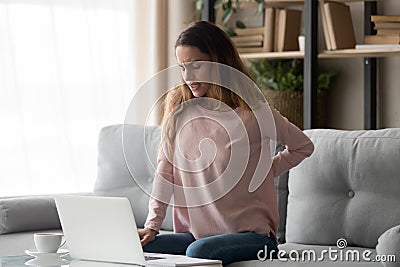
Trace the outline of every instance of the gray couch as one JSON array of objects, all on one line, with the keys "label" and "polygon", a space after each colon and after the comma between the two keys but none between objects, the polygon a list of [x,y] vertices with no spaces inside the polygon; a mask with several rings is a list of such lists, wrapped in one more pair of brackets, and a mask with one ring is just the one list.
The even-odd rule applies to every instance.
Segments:
[{"label": "gray couch", "polygon": [[[289,175],[284,175],[275,179],[278,192],[280,215],[280,225],[277,235],[282,252],[281,259],[243,262],[231,264],[236,267],[249,266],[382,266],[380,262],[374,261],[379,237],[379,254],[389,253],[394,254],[400,252],[400,231],[396,226],[400,225],[400,129],[386,129],[375,131],[348,131],[315,129],[304,131],[314,143],[315,151],[312,156],[290,171]],[[159,127],[145,127],[130,125],[113,125],[102,129],[99,140],[98,177],[93,191],[93,195],[112,196],[125,196],[129,198],[133,207],[138,225],[143,226],[147,213],[148,195],[144,192],[150,192],[156,161],[156,153],[160,138]],[[32,233],[45,230],[59,231],[60,226],[52,196],[0,199],[0,256],[23,254],[25,249],[33,247]],[[163,224],[163,230],[172,231],[171,211]],[[262,250],[258,256],[263,257]],[[121,144],[124,143],[124,153]]]}]

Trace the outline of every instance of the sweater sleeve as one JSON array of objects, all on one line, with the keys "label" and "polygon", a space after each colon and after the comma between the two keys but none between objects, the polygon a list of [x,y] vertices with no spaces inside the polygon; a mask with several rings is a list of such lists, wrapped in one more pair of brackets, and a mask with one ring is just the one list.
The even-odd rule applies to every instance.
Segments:
[{"label": "sweater sleeve", "polygon": [[158,160],[158,164],[153,183],[153,187],[149,202],[149,211],[146,222],[144,226],[154,230],[159,231],[162,223],[166,215],[166,211],[173,192],[173,166],[167,159],[163,158]]},{"label": "sweater sleeve", "polygon": [[277,177],[290,169],[296,166],[303,160],[308,157],[312,154],[314,150],[314,146],[310,139],[296,126],[290,122],[284,117],[276,110],[272,106],[271,109],[275,121],[276,133],[277,141],[282,144],[285,148],[284,150],[279,152],[273,159],[272,168],[273,177]]}]

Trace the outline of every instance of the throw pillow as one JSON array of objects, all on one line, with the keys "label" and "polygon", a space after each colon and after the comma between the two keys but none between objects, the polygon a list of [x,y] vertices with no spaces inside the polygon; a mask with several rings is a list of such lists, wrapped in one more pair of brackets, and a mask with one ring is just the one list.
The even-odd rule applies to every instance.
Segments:
[{"label": "throw pillow", "polygon": [[376,247],[377,254],[381,257],[387,257],[390,255],[394,255],[396,260],[395,262],[383,261],[380,262],[386,267],[399,267],[400,265],[400,225],[388,229],[387,231],[386,231],[379,237],[377,246]]},{"label": "throw pillow", "polygon": [[57,211],[53,197],[47,196],[45,197],[26,197],[8,198],[0,199],[0,234],[11,233],[16,232],[50,229],[60,229],[61,227]]}]

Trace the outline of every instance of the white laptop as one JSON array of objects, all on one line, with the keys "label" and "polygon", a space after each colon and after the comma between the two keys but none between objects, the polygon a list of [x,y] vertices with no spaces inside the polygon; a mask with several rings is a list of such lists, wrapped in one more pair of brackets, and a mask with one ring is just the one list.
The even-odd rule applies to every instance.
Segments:
[{"label": "white laptop", "polygon": [[130,201],[126,198],[118,197],[79,196],[71,196],[63,195],[54,197],[69,252],[71,257],[76,260],[83,260],[107,262],[134,264],[145,266],[188,266],[211,265],[220,266],[221,262],[217,260],[196,259],[178,255],[143,253]]}]

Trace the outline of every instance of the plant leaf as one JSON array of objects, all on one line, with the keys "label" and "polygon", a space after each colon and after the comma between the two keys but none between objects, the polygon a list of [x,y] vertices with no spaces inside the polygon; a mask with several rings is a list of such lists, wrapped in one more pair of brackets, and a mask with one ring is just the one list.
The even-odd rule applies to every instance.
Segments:
[{"label": "plant leaf", "polygon": [[232,0],[228,0],[228,1],[223,3],[222,8],[223,6],[223,10],[228,10],[232,8]]},{"label": "plant leaf", "polygon": [[223,5],[223,4],[222,0],[217,0],[214,4],[214,9],[218,9],[222,7]]},{"label": "plant leaf", "polygon": [[233,36],[237,36],[237,34],[232,28],[228,27],[227,26],[224,30],[228,35],[232,37]]},{"label": "plant leaf", "polygon": [[241,0],[236,0],[236,8],[240,9],[240,6]]},{"label": "plant leaf", "polygon": [[197,0],[196,3],[196,10],[198,11],[202,10],[203,5],[202,4],[202,0]]},{"label": "plant leaf", "polygon": [[240,29],[242,29],[246,28],[246,26],[242,21],[238,20],[236,22],[236,27]]},{"label": "plant leaf", "polygon": [[222,24],[225,25],[226,25],[227,21],[228,22],[232,15],[234,11],[233,9],[229,9],[225,11],[223,15],[221,21],[222,19]]},{"label": "plant leaf", "polygon": [[259,4],[258,5],[257,11],[259,14],[263,13],[264,9],[264,2]]}]

